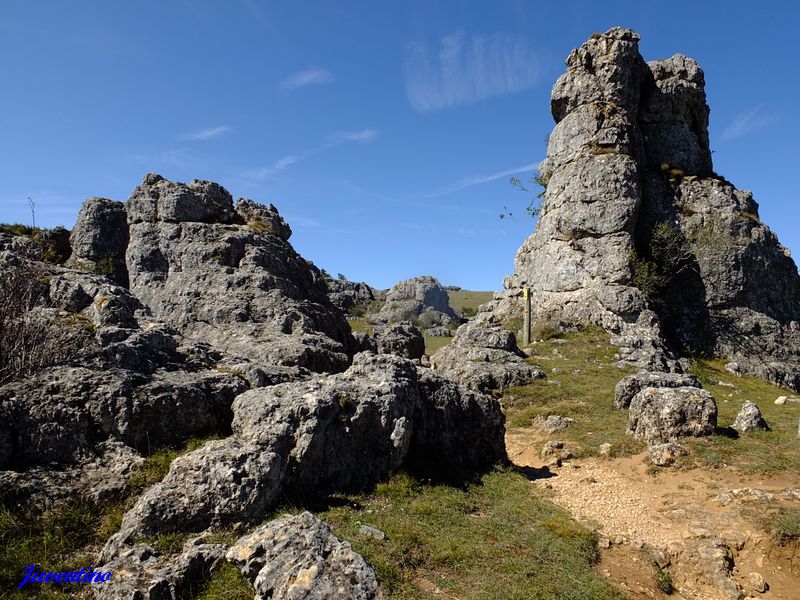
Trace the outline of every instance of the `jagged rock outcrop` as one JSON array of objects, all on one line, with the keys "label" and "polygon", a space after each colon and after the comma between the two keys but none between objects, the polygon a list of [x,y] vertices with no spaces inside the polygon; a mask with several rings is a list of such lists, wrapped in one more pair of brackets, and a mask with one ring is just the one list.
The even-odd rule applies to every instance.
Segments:
[{"label": "jagged rock outcrop", "polygon": [[414,325],[408,322],[401,322],[377,327],[373,336],[376,352],[383,354],[393,354],[410,359],[420,359],[425,352],[425,343],[423,335]]},{"label": "jagged rock outcrop", "polygon": [[378,313],[370,317],[376,322],[383,323],[390,323],[404,321],[419,323],[421,327],[429,327],[439,325],[445,325],[451,322],[460,322],[460,318],[450,306],[447,292],[441,285],[438,280],[431,276],[421,276],[399,282],[387,292],[385,302]]},{"label": "jagged rock outcrop", "polygon": [[126,257],[132,293],[160,319],[177,328],[182,334],[205,341],[218,349],[268,364],[305,367],[315,371],[338,372],[346,368],[355,349],[350,330],[342,313],[331,304],[327,296],[327,288],[319,271],[298,255],[286,240],[290,232],[272,207],[261,207],[249,201],[240,201],[236,210],[228,191],[213,182],[195,181],[188,185],[170,182],[151,173],[134,191],[126,205],[130,234]]},{"label": "jagged rock outcrop", "polygon": [[531,289],[534,321],[562,324],[591,323],[605,327],[620,350],[621,358],[652,371],[681,371],[674,353],[693,351],[731,358],[742,372],[758,375],[782,386],[800,390],[800,280],[796,266],[770,230],[758,218],[758,208],[750,193],[739,190],[712,172],[704,75],[695,61],[680,54],[646,64],[638,52],[639,35],[628,29],[614,28],[587,41],[567,58],[567,72],[558,79],[552,91],[551,108],[556,126],[549,138],[547,156],[538,169],[547,188],[535,232],[517,252],[514,274],[505,281],[506,290],[480,313],[484,321],[502,321],[521,314],[521,289]]},{"label": "jagged rock outcrop", "polygon": [[632,400],[630,406],[628,432],[650,445],[664,444],[685,436],[704,436],[714,434],[717,422],[717,407],[713,396],[705,390],[693,387],[648,387],[639,392]]},{"label": "jagged rock outcrop", "polygon": [[103,198],[93,197],[85,201],[79,212],[75,226],[70,235],[70,243],[72,252],[67,265],[79,269],[90,270],[106,276],[114,282],[124,287],[128,286],[128,276],[125,261],[125,254],[129,239],[127,216],[124,203]]},{"label": "jagged rock outcrop", "polygon": [[519,349],[514,334],[498,326],[488,326],[476,321],[471,321],[459,327],[451,343],[437,351],[431,358],[431,364],[433,369],[471,389],[485,393],[527,383],[534,379],[543,378],[544,374],[541,370],[529,364],[524,353]]},{"label": "jagged rock outcrop", "polygon": [[350,312],[355,306],[366,306],[376,300],[375,292],[369,285],[363,282],[354,282],[341,279],[326,278],[326,283],[329,289],[328,296],[332,303],[345,313]]},{"label": "jagged rock outcrop", "polygon": [[256,593],[255,600],[292,600],[298,598],[310,600],[374,600],[380,597],[377,577],[371,566],[358,554],[353,551],[349,543],[338,540],[327,525],[308,512],[297,515],[287,515],[266,524],[238,540],[227,553],[227,559],[238,567],[246,578],[253,583]]},{"label": "jagged rock outcrop", "polygon": [[103,600],[179,600],[191,596],[224,561],[227,548],[221,544],[207,542],[202,535],[187,540],[178,556],[162,556],[149,544],[139,544],[122,552],[119,556],[98,570],[112,572],[112,578],[103,584],[90,586],[94,597]]},{"label": "jagged rock outcrop", "polygon": [[250,390],[239,395],[233,405],[232,437],[211,442],[175,460],[165,478],[146,492],[123,519],[121,529],[107,544],[102,559],[108,562],[138,537],[176,531],[201,531],[205,528],[256,523],[272,508],[282,492],[302,499],[334,492],[363,489],[378,482],[402,466],[423,476],[456,478],[505,460],[504,419],[497,400],[467,390],[397,356],[359,353],[348,370],[341,374]]}]

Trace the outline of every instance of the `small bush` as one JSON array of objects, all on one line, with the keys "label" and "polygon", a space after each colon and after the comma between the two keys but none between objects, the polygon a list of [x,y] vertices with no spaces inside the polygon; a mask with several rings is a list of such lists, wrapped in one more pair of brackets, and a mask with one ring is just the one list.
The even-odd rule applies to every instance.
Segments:
[{"label": "small bush", "polygon": [[694,256],[691,250],[691,246],[683,234],[678,228],[667,221],[662,221],[654,226],[644,247],[632,254],[630,261],[634,285],[641,290],[651,302],[658,303],[662,292],[668,287],[673,280],[693,262]]},{"label": "small bush", "polygon": [[654,565],[656,584],[659,589],[665,594],[670,595],[675,591],[674,585],[670,573],[665,569],[663,569],[657,565]]},{"label": "small bush", "polygon": [[75,355],[86,342],[86,328],[76,327],[68,321],[55,319],[42,310],[46,305],[45,285],[48,275],[44,265],[36,260],[35,250],[30,248],[20,252],[0,267],[0,385],[17,378],[23,377]]},{"label": "small bush", "polygon": [[783,508],[774,516],[771,527],[771,532],[776,541],[782,545],[800,542],[800,509],[794,508]]}]

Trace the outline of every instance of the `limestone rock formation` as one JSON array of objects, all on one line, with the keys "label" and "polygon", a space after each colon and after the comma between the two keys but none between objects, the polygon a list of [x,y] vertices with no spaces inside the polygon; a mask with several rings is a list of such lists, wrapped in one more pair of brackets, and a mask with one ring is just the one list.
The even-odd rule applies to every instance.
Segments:
[{"label": "limestone rock formation", "polygon": [[401,322],[377,327],[373,337],[377,352],[384,354],[393,354],[410,359],[420,359],[425,352],[425,341],[419,330],[412,324],[408,322]]},{"label": "limestone rock formation", "polygon": [[710,435],[714,433],[717,422],[717,408],[713,397],[707,391],[693,387],[678,387],[674,388],[660,387],[650,387],[642,390],[634,397],[630,405],[630,410],[628,432],[650,445],[662,444],[675,441],[678,437]]},{"label": "limestone rock formation", "polygon": [[442,325],[452,322],[460,323],[460,318],[450,306],[447,292],[435,278],[430,276],[421,276],[399,282],[387,292],[385,302],[378,314],[373,317],[376,322],[389,323],[409,320],[413,322],[417,322],[423,327]]},{"label": "limestone rock formation", "polygon": [[134,191],[126,206],[131,235],[126,255],[131,292],[159,318],[188,336],[201,339],[218,349],[269,364],[305,367],[315,371],[339,371],[345,369],[355,348],[345,317],[329,302],[326,286],[320,273],[294,251],[286,240],[290,232],[273,208],[242,200],[237,206],[242,214],[236,212],[229,192],[213,182],[195,181],[188,185],[170,182],[151,173]]},{"label": "limestone rock formation", "polygon": [[346,313],[350,312],[354,307],[367,305],[376,300],[375,291],[367,284],[363,282],[355,282],[339,279],[333,279],[329,278],[325,280],[329,290],[328,295],[331,302],[341,310]]},{"label": "limestone rock formation", "polygon": [[632,400],[642,389],[649,387],[695,387],[700,388],[701,386],[696,376],[687,374],[680,374],[657,372],[642,371],[625,377],[616,384],[614,406],[618,409],[628,409]]},{"label": "limestone rock formation", "polygon": [[256,593],[255,600],[289,600],[300,598],[311,600],[374,600],[380,597],[377,577],[371,566],[358,554],[353,551],[349,543],[338,540],[327,526],[309,512],[305,512],[298,515],[286,515],[262,526],[238,540],[227,554],[228,560],[239,567],[245,577],[253,583]]},{"label": "limestone rock formation", "polygon": [[360,352],[345,373],[250,390],[239,395],[233,403],[232,436],[211,442],[175,460],[165,478],[147,491],[124,517],[120,531],[107,543],[102,556],[107,563],[139,537],[179,531],[202,531],[208,527],[255,524],[273,507],[281,491],[296,497],[307,498],[338,491],[358,490],[373,485],[402,466],[427,477],[456,478],[505,460],[504,418],[497,400],[462,388],[403,358]]},{"label": "limestone rock formation", "polygon": [[75,226],[70,235],[71,254],[67,266],[91,270],[107,276],[116,283],[124,287],[128,286],[128,279],[125,256],[129,235],[126,210],[124,203],[102,198],[92,197],[85,202],[79,212]]},{"label": "limestone rock formation", "polygon": [[505,280],[506,291],[481,313],[484,320],[506,320],[521,313],[521,289],[531,289],[534,321],[562,324],[591,323],[605,327],[621,350],[621,358],[653,371],[681,371],[675,355],[691,351],[732,358],[742,370],[796,390],[800,389],[800,280],[796,266],[772,232],[759,219],[757,205],[749,192],[741,191],[712,171],[704,74],[695,61],[680,54],[646,64],[638,52],[638,35],[629,29],[616,28],[594,36],[569,55],[566,70],[552,90],[551,110],[557,125],[549,137],[547,157],[538,168],[546,189],[536,230],[517,252],[514,274]]},{"label": "limestone rock formation", "polygon": [[519,349],[514,334],[498,326],[487,326],[477,321],[471,321],[459,327],[451,343],[443,347],[430,358],[433,369],[471,389],[485,393],[527,383],[534,379],[543,378],[545,373],[526,362],[526,355]]}]

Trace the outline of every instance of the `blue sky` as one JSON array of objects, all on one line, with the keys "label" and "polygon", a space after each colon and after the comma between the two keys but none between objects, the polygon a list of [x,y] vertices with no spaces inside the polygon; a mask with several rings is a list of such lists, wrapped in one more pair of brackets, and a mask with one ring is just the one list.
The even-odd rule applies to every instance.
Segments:
[{"label": "blue sky", "polygon": [[[275,204],[292,226],[294,248],[326,270],[383,288],[412,275],[431,273],[446,283],[473,289],[500,289],[503,276],[513,271],[513,255],[535,225],[523,212],[527,197],[507,183],[513,173],[522,176],[545,156],[544,136],[553,128],[548,96],[569,52],[594,32],[622,24],[641,33],[640,51],[648,61],[681,52],[698,60],[706,73],[715,169],[739,187],[753,190],[764,220],[797,257],[800,253],[800,187],[797,183],[800,131],[798,66],[791,46],[800,25],[800,10],[792,3],[758,3],[758,9],[722,2],[536,2],[506,1],[304,2],[149,0],[132,2],[3,0],[0,10],[0,63],[3,75],[0,114],[0,222],[31,222],[26,196],[36,200],[38,225],[71,227],[82,201],[92,195],[124,200],[147,172],[155,171],[172,180],[214,179],[235,195]],[[500,220],[505,205],[519,216]]]}]

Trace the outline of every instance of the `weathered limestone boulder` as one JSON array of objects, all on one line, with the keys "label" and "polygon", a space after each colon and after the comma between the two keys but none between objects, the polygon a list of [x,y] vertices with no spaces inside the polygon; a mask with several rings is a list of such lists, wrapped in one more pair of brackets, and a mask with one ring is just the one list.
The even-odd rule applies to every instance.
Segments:
[{"label": "weathered limestone boulder", "polygon": [[646,452],[647,458],[653,465],[661,467],[666,467],[674,465],[679,457],[687,455],[689,451],[687,447],[676,442],[668,442],[664,443],[658,443],[647,447]]},{"label": "weathered limestone boulder", "polygon": [[414,322],[419,322],[422,327],[428,327],[436,325],[444,325],[452,321],[459,322],[460,318],[450,306],[447,292],[433,276],[421,276],[398,282],[386,295],[386,300],[379,313],[371,317],[377,322],[390,323],[410,320]]},{"label": "weathered limestone boulder", "polygon": [[368,305],[376,299],[374,290],[367,284],[363,282],[355,282],[339,279],[329,279],[325,279],[329,290],[328,296],[332,303],[345,313],[350,312],[354,307]]},{"label": "weathered limestone boulder", "polygon": [[642,390],[634,397],[630,405],[628,432],[650,445],[660,444],[675,441],[678,437],[691,436],[702,436],[714,434],[717,422],[717,406],[710,392],[694,387],[679,387],[675,388],[657,387],[650,387]]},{"label": "weathered limestone boulder", "polygon": [[732,359],[742,372],[757,375],[785,387],[800,390],[800,277],[790,255],[758,217],[758,207],[750,192],[742,191],[712,172],[704,73],[695,61],[680,54],[645,64],[638,51],[639,35],[628,29],[615,28],[591,38],[567,57],[567,70],[552,88],[551,109],[556,125],[549,138],[547,156],[538,169],[547,187],[535,231],[517,252],[514,274],[504,281],[506,289],[478,314],[484,322],[503,322],[522,316],[522,288],[531,289],[533,322],[562,324],[589,323],[603,326],[620,348],[620,358],[651,371],[682,371],[677,356],[690,350]]},{"label": "weathered limestone boulder", "polygon": [[526,362],[526,355],[519,350],[514,334],[498,326],[486,326],[477,321],[471,321],[459,327],[451,343],[437,351],[431,358],[431,364],[433,369],[469,388],[484,393],[527,383],[532,380],[544,377],[544,372]]},{"label": "weathered limestone boulder", "polygon": [[618,409],[627,409],[635,396],[643,389],[650,387],[668,387],[672,388],[679,387],[701,387],[699,380],[694,375],[657,372],[643,371],[625,377],[616,384],[614,406]]},{"label": "weathered limestone boulder", "polygon": [[741,433],[747,433],[759,430],[769,430],[769,427],[760,410],[755,404],[749,401],[745,401],[741,409],[731,427]]},{"label": "weathered limestone boulder", "polygon": [[180,600],[193,594],[197,589],[224,561],[227,548],[220,544],[206,543],[202,535],[188,540],[180,553],[176,556],[162,556],[153,548],[146,544],[139,544],[123,551],[119,556],[96,570],[112,572],[112,579],[102,584],[90,586],[95,598],[106,600]]},{"label": "weathered limestone boulder", "polygon": [[109,277],[112,281],[122,286],[128,286],[128,277],[125,262],[125,253],[128,243],[129,235],[126,210],[124,203],[103,198],[93,197],[85,201],[79,212],[75,226],[70,234],[70,242],[72,253],[67,264],[72,267],[85,270],[90,270]]},{"label": "weathered limestone boulder", "polygon": [[346,373],[250,390],[238,396],[233,405],[232,437],[211,442],[175,460],[164,480],[148,490],[124,517],[120,531],[107,543],[102,556],[107,562],[138,537],[173,531],[202,531],[206,528],[235,524],[252,525],[264,517],[282,492],[294,497],[308,498],[333,492],[368,488],[402,467],[425,477],[458,478],[506,460],[504,440],[504,417],[496,399],[471,392],[405,359],[389,355],[359,353]]},{"label": "weathered limestone boulder", "polygon": [[420,359],[425,352],[425,342],[421,332],[410,322],[401,322],[377,327],[373,338],[378,353],[385,354],[393,354],[410,359]]},{"label": "weathered limestone boulder", "polygon": [[227,559],[241,569],[244,576],[254,584],[256,600],[292,600],[297,598],[327,600],[373,600],[380,597],[377,577],[371,566],[358,554],[353,551],[349,543],[338,540],[327,525],[308,512],[297,515],[287,515],[263,525],[240,539],[227,553]]},{"label": "weathered limestone boulder", "polygon": [[224,188],[211,182],[195,181],[188,185],[169,182],[151,173],[134,191],[126,204],[131,237],[126,256],[132,293],[160,319],[175,327],[184,335],[207,342],[217,349],[267,364],[305,367],[315,371],[340,371],[347,367],[355,345],[344,315],[329,302],[325,284],[319,272],[295,252],[286,240],[289,230],[283,227],[274,207],[260,207],[250,202],[239,202],[242,216],[235,211],[230,195]]}]

